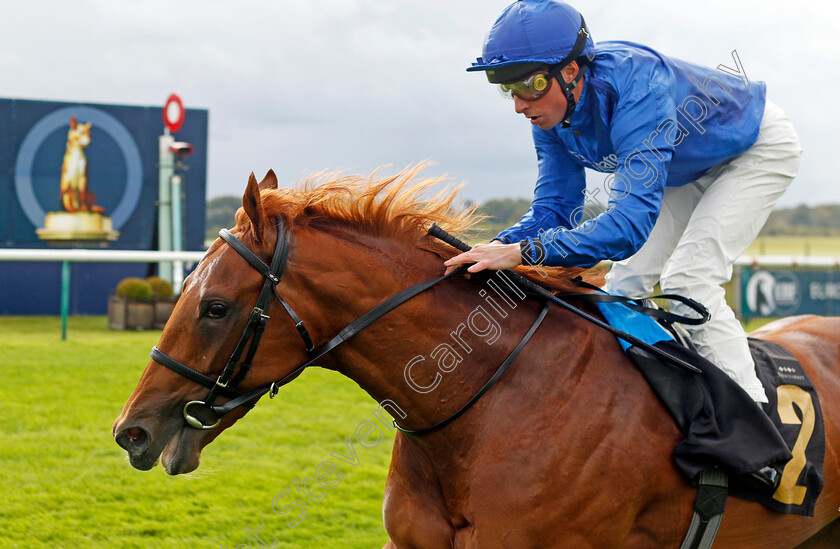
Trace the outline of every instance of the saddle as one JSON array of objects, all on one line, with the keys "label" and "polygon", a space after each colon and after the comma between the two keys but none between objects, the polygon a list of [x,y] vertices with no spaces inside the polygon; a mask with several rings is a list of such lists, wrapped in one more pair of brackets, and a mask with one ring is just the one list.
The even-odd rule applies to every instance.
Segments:
[{"label": "saddle", "polygon": [[[676,447],[673,454],[676,465],[698,488],[694,518],[682,546],[694,549],[711,547],[724,510],[730,482],[733,495],[761,503],[780,512],[813,516],[816,500],[822,488],[825,439],[822,414],[814,386],[794,356],[782,346],[769,341],[753,339],[750,344],[758,375],[767,392],[769,403],[761,408],[725,373],[696,352],[674,323],[700,324],[709,320],[709,312],[700,304],[682,296],[670,294],[657,296],[682,303],[700,316],[694,317],[681,316],[646,305],[644,301],[608,294],[599,288],[576,278],[577,285],[591,292],[555,294],[515,273],[507,273],[522,291],[544,300],[546,304],[532,331],[544,315],[549,303],[553,303],[613,333],[656,393],[685,437]],[[768,489],[755,488],[742,480],[750,474],[768,466],[783,468],[779,486]],[[427,233],[462,251],[468,251],[471,247],[433,224]],[[601,320],[570,304],[567,300],[594,303],[606,321]],[[477,396],[483,394],[492,383],[488,383]]]},{"label": "saddle", "polygon": [[[638,368],[667,409],[685,438],[676,447],[672,455],[677,466],[694,484],[700,483],[701,473],[721,469],[729,474],[729,491],[732,495],[760,503],[778,512],[813,516],[816,500],[823,487],[823,464],[825,448],[825,434],[820,403],[813,384],[798,361],[787,349],[772,341],[748,338],[758,376],[765,388],[769,402],[759,406],[724,372],[698,354],[680,328],[667,321],[658,320],[617,303],[597,303],[608,323],[641,338],[648,343],[699,368],[702,373],[698,375],[672,366],[640,347],[622,343],[626,353]],[[747,474],[771,465],[782,473],[777,488],[755,486]]]}]

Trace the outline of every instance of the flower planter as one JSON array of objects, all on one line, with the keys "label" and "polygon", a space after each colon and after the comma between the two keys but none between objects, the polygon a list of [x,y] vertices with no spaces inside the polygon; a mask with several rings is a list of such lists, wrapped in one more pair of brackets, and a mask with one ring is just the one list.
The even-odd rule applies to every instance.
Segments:
[{"label": "flower planter", "polygon": [[141,301],[126,299],[120,297],[114,294],[109,296],[108,309],[108,325],[109,329],[118,330],[147,330],[155,327],[155,303],[148,301]]},{"label": "flower planter", "polygon": [[110,294],[108,304],[109,328],[116,330],[139,330],[162,329],[171,315],[177,298],[173,297],[172,284],[158,277],[150,277],[146,279],[142,279],[135,277],[127,277],[120,281],[115,291]]}]

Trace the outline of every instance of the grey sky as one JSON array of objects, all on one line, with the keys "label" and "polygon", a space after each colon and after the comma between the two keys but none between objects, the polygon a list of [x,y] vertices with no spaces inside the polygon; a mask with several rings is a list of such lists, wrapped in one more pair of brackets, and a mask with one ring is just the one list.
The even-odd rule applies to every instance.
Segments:
[{"label": "grey sky", "polygon": [[[251,170],[260,175],[272,167],[284,183],[292,184],[301,174],[330,168],[365,174],[383,163],[398,168],[427,158],[435,162],[428,175],[448,174],[455,182],[465,181],[464,198],[530,197],[536,170],[528,122],[479,75],[463,71],[480,52],[483,35],[509,0],[413,0],[201,1],[33,0],[8,4],[0,21],[0,97],[160,106],[172,90],[180,94],[186,106],[210,109],[208,197],[241,193]],[[596,0],[573,3],[585,16],[595,41],[617,39],[641,42],[670,55],[713,67],[732,64],[731,52],[736,49],[749,78],[767,82],[770,98],[786,111],[795,124],[805,150],[799,175],[780,204],[840,202],[840,187],[833,167],[837,146],[840,34],[833,5],[827,2],[735,1],[677,2]]]}]

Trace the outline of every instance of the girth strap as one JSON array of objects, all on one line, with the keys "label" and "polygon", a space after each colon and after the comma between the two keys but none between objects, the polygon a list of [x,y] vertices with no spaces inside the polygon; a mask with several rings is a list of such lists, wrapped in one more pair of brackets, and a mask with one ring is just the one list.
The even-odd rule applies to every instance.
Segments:
[{"label": "girth strap", "polygon": [[698,490],[694,506],[694,513],[688,531],[679,549],[711,549],[722,520],[728,495],[728,477],[726,472],[720,469],[714,469],[700,472],[698,480]]}]

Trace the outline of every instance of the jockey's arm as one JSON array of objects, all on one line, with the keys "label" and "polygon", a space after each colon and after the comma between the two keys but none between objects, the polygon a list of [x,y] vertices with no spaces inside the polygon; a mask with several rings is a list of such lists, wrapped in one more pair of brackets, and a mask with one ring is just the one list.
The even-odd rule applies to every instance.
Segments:
[{"label": "jockey's arm", "polygon": [[580,222],[584,209],[578,210],[577,219],[572,219],[572,229],[560,226],[548,228],[537,237],[545,249],[543,264],[567,267],[590,267],[603,260],[621,260],[631,256],[645,243],[659,214],[669,166],[674,150],[674,143],[668,140],[669,134],[658,130],[663,120],[676,117],[676,107],[668,94],[658,93],[655,85],[638,77],[627,84],[627,88],[621,91],[609,128],[610,138],[617,157],[615,172],[608,187],[609,200],[604,212],[592,219]]}]

